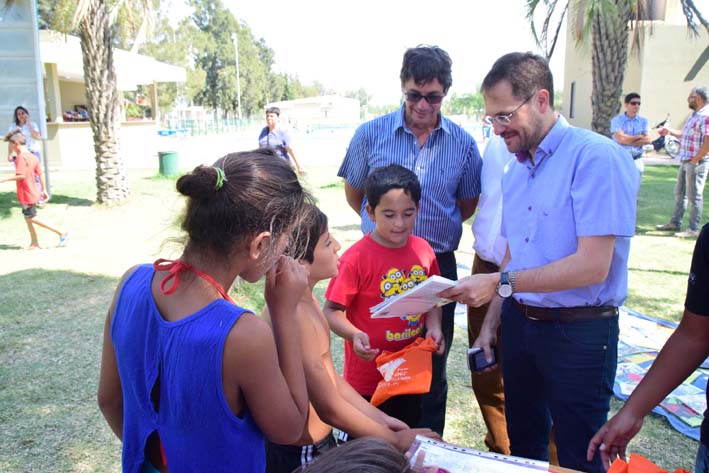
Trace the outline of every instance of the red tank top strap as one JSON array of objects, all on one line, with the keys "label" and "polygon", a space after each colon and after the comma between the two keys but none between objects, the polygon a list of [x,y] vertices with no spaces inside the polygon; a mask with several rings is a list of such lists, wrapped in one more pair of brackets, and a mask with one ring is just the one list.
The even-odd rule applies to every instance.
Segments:
[{"label": "red tank top strap", "polygon": [[168,275],[160,282],[160,290],[163,294],[170,295],[179,287],[179,273],[185,271],[190,271],[203,279],[212,285],[224,299],[234,304],[233,300],[226,292],[219,283],[218,283],[209,275],[195,268],[191,265],[181,260],[169,260],[160,258],[153,263],[153,268],[157,271],[168,271]]}]

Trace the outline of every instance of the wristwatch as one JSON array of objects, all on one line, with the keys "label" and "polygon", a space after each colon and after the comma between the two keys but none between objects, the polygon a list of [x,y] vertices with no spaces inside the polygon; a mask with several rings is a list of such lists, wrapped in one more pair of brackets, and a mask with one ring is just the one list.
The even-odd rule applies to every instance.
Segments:
[{"label": "wristwatch", "polygon": [[496,291],[497,295],[503,298],[507,298],[511,296],[514,292],[515,280],[515,272],[501,272],[500,280],[497,286]]}]

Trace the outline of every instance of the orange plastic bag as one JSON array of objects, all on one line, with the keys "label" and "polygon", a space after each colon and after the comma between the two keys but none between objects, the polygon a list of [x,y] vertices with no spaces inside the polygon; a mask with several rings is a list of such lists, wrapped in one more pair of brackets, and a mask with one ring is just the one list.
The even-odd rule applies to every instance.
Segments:
[{"label": "orange plastic bag", "polygon": [[432,338],[423,339],[419,337],[414,342],[398,352],[389,352],[385,351],[376,358],[377,367],[384,379],[379,382],[371,400],[372,405],[377,406],[393,396],[405,394],[417,394],[429,392],[432,378],[432,353],[438,349]]},{"label": "orange plastic bag", "polygon": [[[633,453],[631,453],[628,463],[625,462],[619,458],[615,460],[607,472],[608,473],[668,473],[668,471],[659,467],[641,455]],[[678,469],[673,473],[690,473],[683,469]]]}]

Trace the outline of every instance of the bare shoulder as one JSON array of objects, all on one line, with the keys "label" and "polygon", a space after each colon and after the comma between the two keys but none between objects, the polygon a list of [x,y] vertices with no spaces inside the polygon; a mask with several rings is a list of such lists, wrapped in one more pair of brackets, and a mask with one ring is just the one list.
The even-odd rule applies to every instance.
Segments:
[{"label": "bare shoulder", "polygon": [[273,339],[272,331],[268,322],[262,318],[250,312],[244,312],[236,322],[229,333],[226,344],[237,343],[245,348],[256,347],[266,339]]},{"label": "bare shoulder", "polygon": [[319,305],[318,300],[314,298],[310,301],[300,301],[297,308],[297,316],[301,331],[301,337],[305,343],[304,348],[307,349],[307,345],[311,344],[311,348],[315,348],[322,354],[329,352],[330,342],[329,333],[330,335],[329,326],[327,320]]}]

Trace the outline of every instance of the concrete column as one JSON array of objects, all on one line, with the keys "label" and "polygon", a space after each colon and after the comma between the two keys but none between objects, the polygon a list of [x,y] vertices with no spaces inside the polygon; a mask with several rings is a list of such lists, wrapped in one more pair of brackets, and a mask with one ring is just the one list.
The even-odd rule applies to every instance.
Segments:
[{"label": "concrete column", "polygon": [[158,105],[158,99],[157,84],[154,80],[151,85],[151,106],[153,118],[157,124],[159,124],[160,118],[159,110]]},{"label": "concrete column", "polygon": [[63,122],[63,116],[61,104],[61,98],[57,68],[57,64],[53,63],[45,63],[46,84],[47,96],[47,110],[52,122],[58,123]]}]

